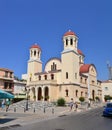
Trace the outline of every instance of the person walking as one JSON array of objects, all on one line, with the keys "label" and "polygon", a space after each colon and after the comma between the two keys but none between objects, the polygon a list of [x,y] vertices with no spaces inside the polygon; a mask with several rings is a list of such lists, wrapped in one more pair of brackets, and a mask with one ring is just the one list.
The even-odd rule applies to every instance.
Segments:
[{"label": "person walking", "polygon": [[3,100],[1,106],[3,110],[5,105],[5,100]]},{"label": "person walking", "polygon": [[74,105],[73,98],[71,98],[70,107],[70,112],[72,110]]},{"label": "person walking", "polygon": [[8,111],[10,103],[10,101],[11,100],[7,99],[6,104],[6,113]]},{"label": "person walking", "polygon": [[75,111],[77,111],[78,107],[78,103],[76,101],[75,106]]}]

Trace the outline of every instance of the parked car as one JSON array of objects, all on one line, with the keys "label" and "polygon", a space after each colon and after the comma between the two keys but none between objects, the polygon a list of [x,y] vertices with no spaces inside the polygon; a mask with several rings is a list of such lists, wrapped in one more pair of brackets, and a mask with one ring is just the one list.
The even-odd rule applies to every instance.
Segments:
[{"label": "parked car", "polygon": [[107,103],[105,107],[104,105],[103,116],[112,116],[112,103]]}]

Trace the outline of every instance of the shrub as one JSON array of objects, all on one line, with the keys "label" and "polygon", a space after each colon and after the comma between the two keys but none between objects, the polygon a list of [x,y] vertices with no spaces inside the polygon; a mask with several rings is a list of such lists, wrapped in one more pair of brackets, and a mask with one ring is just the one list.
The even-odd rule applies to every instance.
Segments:
[{"label": "shrub", "polygon": [[112,99],[112,97],[109,95],[105,95],[104,97],[105,101],[110,100]]},{"label": "shrub", "polygon": [[89,98],[90,103],[92,101],[94,100],[91,98]]},{"label": "shrub", "polygon": [[24,98],[16,98],[12,99],[12,102],[14,103],[24,100]]},{"label": "shrub", "polygon": [[63,98],[59,98],[57,101],[57,105],[60,106],[65,106],[65,99]]},{"label": "shrub", "polygon": [[83,97],[81,97],[79,98],[80,102],[84,102],[85,100],[85,98]]},{"label": "shrub", "polygon": [[98,102],[100,99],[97,95],[95,98]]},{"label": "shrub", "polygon": [[46,96],[45,99],[48,100],[49,100],[49,96]]},{"label": "shrub", "polygon": [[41,96],[41,100],[43,100],[43,96]]},{"label": "shrub", "polygon": [[33,98],[35,102],[36,99],[36,96],[34,94]]}]

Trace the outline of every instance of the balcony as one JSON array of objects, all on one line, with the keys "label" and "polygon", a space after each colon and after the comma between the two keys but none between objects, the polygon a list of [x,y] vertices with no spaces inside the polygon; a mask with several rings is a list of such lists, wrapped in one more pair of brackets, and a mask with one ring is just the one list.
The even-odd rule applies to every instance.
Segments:
[{"label": "balcony", "polygon": [[3,91],[12,92],[13,92],[13,89],[11,88],[5,88],[7,89],[2,89]]},{"label": "balcony", "polygon": [[3,75],[5,76],[0,76],[0,79],[5,80],[12,80],[10,81],[14,80],[14,77],[12,76],[7,76]]},{"label": "balcony", "polygon": [[53,84],[57,84],[57,81],[55,80],[41,80],[37,81],[35,81],[29,82],[31,83],[29,85],[33,86],[34,85],[41,85],[45,84],[46,85]]}]

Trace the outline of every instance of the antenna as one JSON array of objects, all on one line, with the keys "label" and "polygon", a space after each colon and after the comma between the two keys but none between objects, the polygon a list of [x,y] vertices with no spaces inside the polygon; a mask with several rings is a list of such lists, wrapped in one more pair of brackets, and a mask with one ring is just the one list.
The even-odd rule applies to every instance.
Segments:
[{"label": "antenna", "polygon": [[111,66],[109,61],[107,61],[107,65],[109,73],[109,80],[112,80],[112,66]]}]

